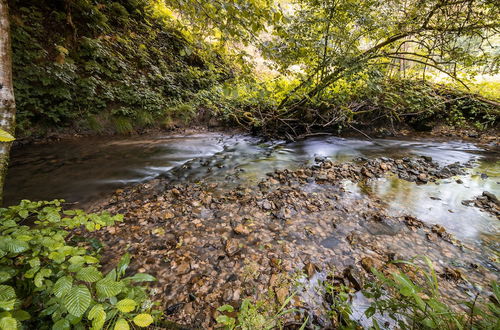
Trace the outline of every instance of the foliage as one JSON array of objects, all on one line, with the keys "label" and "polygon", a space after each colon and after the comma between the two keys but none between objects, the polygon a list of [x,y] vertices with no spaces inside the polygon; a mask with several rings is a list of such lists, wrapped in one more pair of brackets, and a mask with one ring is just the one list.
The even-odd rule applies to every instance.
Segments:
[{"label": "foliage", "polygon": [[18,130],[24,135],[35,129],[57,126],[61,127],[76,126],[84,129],[102,127],[124,132],[160,121],[167,116],[176,117],[172,109],[181,103],[190,101],[199,90],[207,89],[231,74],[231,70],[207,44],[203,49],[193,44],[171,24],[156,17],[147,5],[154,1],[101,1],[97,3],[85,0],[44,1],[32,0],[28,1],[10,0],[12,29],[14,83],[18,112]]},{"label": "foliage", "polygon": [[266,82],[242,82],[219,91],[218,97],[221,103],[216,107],[222,118],[266,135],[275,136],[295,136],[316,131],[339,133],[342,129],[384,127],[388,130],[409,126],[417,130],[426,131],[441,123],[447,123],[452,126],[461,127],[472,125],[480,130],[497,126],[499,112],[498,107],[487,102],[480,96],[446,85],[432,83],[428,81],[410,79],[388,78],[382,75],[376,70],[366,70],[348,78],[339,79],[324,90],[323,98],[313,100],[306,106],[297,107],[293,109],[276,109],[281,97],[296,86],[297,82],[291,82],[280,78]]},{"label": "foliage", "polygon": [[282,14],[278,7],[276,7],[273,0],[234,0],[221,2],[217,1],[195,1],[197,0],[183,1],[168,0],[164,1],[157,1],[153,4],[156,8],[161,7],[165,17],[178,21],[179,25],[178,28],[185,30],[195,35],[199,38],[205,39],[209,37],[215,39],[217,43],[223,44],[229,40],[236,42],[242,42],[246,44],[258,37],[259,33],[267,30],[270,26],[281,23]]},{"label": "foliage", "polygon": [[[373,302],[365,312],[365,315],[375,329],[387,328],[388,324],[379,324],[381,317],[389,318],[395,327],[402,329],[497,329],[500,324],[500,289],[495,281],[491,284],[493,295],[490,300],[477,296],[470,301],[464,302],[454,306],[444,300],[439,291],[438,278],[430,260],[424,257],[426,269],[413,262],[395,261],[399,263],[405,263],[411,266],[419,276],[413,279],[401,272],[396,272],[386,275],[372,268],[376,280],[369,282],[361,292]],[[337,318],[342,326],[350,329],[356,327],[357,322],[351,319],[349,292],[346,288],[336,288],[329,286],[334,289],[334,302],[332,306],[332,312]]]},{"label": "foliage", "polygon": [[[189,123],[207,113],[215,118],[269,135],[292,137],[318,130],[337,131],[360,123],[371,127],[374,120],[428,129],[436,121],[443,120],[456,127],[471,123],[480,129],[492,127],[498,116],[498,102],[486,103],[466,89],[475,73],[497,74],[499,54],[497,50],[500,6],[494,1],[459,0],[405,1],[300,0],[286,1],[260,0],[207,1],[191,0],[105,0],[97,2],[86,0],[9,0],[11,12],[15,89],[18,111],[18,135],[22,136],[34,131],[62,127],[126,133],[151,125],[171,126],[175,123]],[[455,91],[428,82],[444,75],[461,82],[452,87]],[[267,74],[257,73],[254,63],[264,59]],[[490,83],[480,91],[489,97],[498,97]]]},{"label": "foliage", "polygon": [[356,328],[357,322],[352,320],[351,316],[352,312],[352,307],[350,303],[350,289],[344,285],[335,286],[328,282],[323,285],[325,285],[326,293],[332,299],[330,313],[332,321],[336,323],[337,327],[342,328]]},{"label": "foliage", "polygon": [[19,205],[0,209],[0,328],[9,330],[24,327],[38,329],[47,328],[51,323],[53,329],[85,328],[100,329],[104,328],[127,329],[133,324],[144,328],[153,322],[152,315],[158,312],[151,311],[153,304],[150,300],[145,287],[137,286],[133,283],[152,281],[154,277],[141,273],[126,277],[126,271],[131,258],[127,253],[121,258],[117,266],[106,274],[99,270],[99,257],[95,251],[82,244],[71,244],[71,231],[82,227],[91,232],[123,220],[121,215],[112,216],[108,213],[88,214],[80,210],[61,210],[62,199],[49,202],[34,202],[23,200]]},{"label": "foliage", "polygon": [[[269,329],[282,328],[282,324],[281,319],[284,315],[292,313],[296,311],[295,309],[286,309],[294,295],[290,295],[276,312],[271,311],[270,306],[262,301],[258,301],[254,303],[249,299],[244,299],[237,313],[237,318],[224,314],[218,316],[216,320],[218,324],[222,325],[227,329],[241,329],[245,330],[258,329]],[[234,314],[234,308],[230,305],[224,305],[216,309],[220,312]]]},{"label": "foliage", "polygon": [[[276,27],[273,40],[267,43],[262,51],[277,64],[276,68],[282,73],[293,74],[301,80],[301,84],[282,100],[280,107],[291,107],[309,102],[312,98],[321,97],[323,90],[339,79],[352,76],[372,66],[380,68],[385,73],[395,66],[404,69],[410,65],[417,66],[422,70],[433,70],[459,79],[456,73],[461,69],[488,70],[493,73],[498,72],[498,55],[495,49],[489,42],[495,38],[500,26],[498,19],[500,6],[492,1],[456,1],[452,0],[408,1],[402,2],[398,0],[382,1],[322,0],[316,1],[298,0],[292,2],[285,20],[287,24]],[[301,69],[293,71],[294,66]]]}]

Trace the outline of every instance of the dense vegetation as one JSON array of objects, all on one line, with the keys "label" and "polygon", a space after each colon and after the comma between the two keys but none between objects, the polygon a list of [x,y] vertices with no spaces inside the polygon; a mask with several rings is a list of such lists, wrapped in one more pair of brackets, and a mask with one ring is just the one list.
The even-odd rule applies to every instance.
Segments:
[{"label": "dense vegetation", "polygon": [[[301,0],[283,1],[259,0],[203,1],[195,0],[0,0],[0,15],[9,4],[10,33],[0,33],[1,56],[12,39],[12,69],[16,102],[0,100],[0,187],[1,191],[11,141],[16,137],[43,137],[52,132],[130,133],[149,127],[172,127],[179,123],[193,124],[214,119],[218,123],[241,127],[262,135],[292,139],[317,132],[339,133],[346,129],[366,133],[391,134],[401,127],[427,132],[439,124],[483,130],[497,129],[500,110],[498,83],[485,84],[486,90],[473,80],[477,75],[496,76],[499,70],[500,4],[492,0]],[[62,201],[44,202],[23,201],[20,205],[0,209],[0,329],[30,328],[43,329],[125,329],[150,326],[160,315],[146,286],[137,284],[155,280],[151,275],[127,271],[131,256],[125,254],[114,269],[102,271],[99,242],[87,239],[82,231],[94,231],[121,221],[123,217],[63,209]],[[374,282],[362,291],[374,301],[365,314],[375,329],[383,328],[373,315],[385,315],[401,328],[498,328],[500,291],[494,282],[492,299],[464,303],[468,312],[453,310],[440,297],[436,276],[429,262],[429,270],[416,281],[401,273],[383,274],[372,269]],[[220,306],[217,321],[228,329],[279,328],[283,317],[296,311],[288,308],[293,296],[270,312],[260,303],[244,299],[238,312],[230,305]],[[323,283],[332,303],[331,315],[337,327],[356,328],[359,322],[351,319],[349,288]]]},{"label": "dense vegetation", "polygon": [[[14,80],[18,113],[18,136],[59,128],[70,127],[94,131],[113,130],[123,134],[147,126],[168,126],[177,121],[189,122],[201,113],[272,135],[281,131],[290,136],[321,130],[336,131],[356,124],[359,129],[388,119],[395,125],[404,122],[418,128],[428,127],[440,121],[458,125],[471,122],[481,129],[496,125],[498,102],[488,102],[467,90],[461,84],[475,86],[466,80],[477,73],[494,73],[498,71],[498,50],[491,46],[497,28],[498,6],[489,1],[437,1],[427,2],[411,1],[403,6],[398,0],[385,4],[375,1],[360,3],[349,1],[299,1],[274,4],[270,1],[238,1],[225,3],[189,1],[185,2],[148,0],[98,1],[22,1],[10,0],[14,63]],[[456,84],[447,89],[431,82],[438,73],[454,77]],[[267,61],[268,69],[256,74],[254,54]],[[494,92],[489,97],[499,97]]]},{"label": "dense vegetation", "polygon": [[87,328],[100,329],[104,327],[118,329],[129,329],[129,322],[143,328],[154,322],[150,311],[153,306],[145,287],[137,286],[132,283],[154,281],[152,276],[142,273],[129,276],[126,272],[131,257],[125,253],[116,267],[105,274],[100,270],[99,241],[87,241],[71,230],[82,227],[91,232],[123,220],[122,215],[114,216],[107,214],[87,214],[79,210],[62,211],[61,201],[56,200],[52,202],[36,202],[24,201],[18,205],[5,209],[0,209],[0,306],[0,329],[15,329],[19,327],[43,329],[53,324],[52,329],[83,329]]},{"label": "dense vegetation", "polygon": [[164,17],[151,7],[152,3],[141,1],[104,1],[96,2],[80,0],[76,1],[10,1],[14,60],[13,72],[18,113],[17,117],[18,131],[28,133],[34,126],[38,128],[66,127],[72,125],[97,131],[110,126],[122,133],[154,123],[167,124],[174,118],[189,119],[193,114],[193,99],[199,91],[207,89],[220,80],[227,79],[232,73],[217,53],[200,50],[179,31],[163,22]]}]

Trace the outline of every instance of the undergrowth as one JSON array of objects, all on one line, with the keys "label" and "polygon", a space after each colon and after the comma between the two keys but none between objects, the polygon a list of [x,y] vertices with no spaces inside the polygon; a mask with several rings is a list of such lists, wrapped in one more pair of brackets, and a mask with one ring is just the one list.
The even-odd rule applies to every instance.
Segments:
[{"label": "undergrowth", "polygon": [[179,117],[184,121],[194,116],[194,111],[179,111],[183,103],[190,104],[199,91],[209,89],[215,84],[231,75],[231,69],[209,45],[196,46],[169,23],[169,19],[149,8],[155,1],[104,0],[97,3],[85,0],[67,1],[32,0],[26,1],[10,0],[13,55],[13,71],[17,110],[17,137],[37,133],[44,134],[44,130],[75,127],[97,131],[115,130],[121,133]]},{"label": "undergrowth", "polygon": [[294,87],[293,83],[281,79],[265,83],[242,83],[223,90],[219,110],[224,118],[244,128],[269,136],[287,136],[291,138],[306,134],[318,132],[336,133],[357,128],[368,132],[376,126],[395,131],[400,127],[409,127],[418,131],[428,131],[440,124],[446,124],[455,128],[471,127],[480,131],[497,127],[500,110],[497,101],[489,101],[478,95],[448,86],[415,80],[388,79],[381,76],[373,76],[360,74],[353,79],[338,81],[330,87],[319,97],[310,100],[305,104],[280,109],[278,106],[284,95]]},{"label": "undergrowth", "polygon": [[116,267],[107,272],[101,270],[99,251],[101,247],[99,242],[81,240],[73,231],[77,229],[95,231],[122,221],[122,215],[113,216],[107,213],[95,214],[88,214],[80,210],[62,210],[61,199],[50,202],[33,202],[24,200],[18,205],[0,209],[0,329],[5,330],[21,329],[103,329],[128,330],[131,326],[148,327],[159,314],[146,287],[139,284],[154,281],[154,277],[144,273],[131,274],[127,269],[131,260],[128,254],[123,255]]}]

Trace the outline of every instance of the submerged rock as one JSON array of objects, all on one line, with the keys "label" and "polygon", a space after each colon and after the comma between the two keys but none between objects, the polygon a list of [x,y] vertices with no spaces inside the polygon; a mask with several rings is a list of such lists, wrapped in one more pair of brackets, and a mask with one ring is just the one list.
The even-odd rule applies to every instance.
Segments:
[{"label": "submerged rock", "polygon": [[[356,162],[336,163],[325,159],[313,167],[274,171],[258,183],[247,186],[227,186],[202,180],[193,185],[189,183],[173,185],[166,179],[124,189],[119,205],[112,200],[101,209],[113,212],[120,210],[125,216],[125,223],[91,234],[108,246],[105,257],[111,266],[126,250],[133,256],[132,268],[153,274],[158,280],[153,285],[163,306],[168,306],[169,319],[202,328],[214,328],[214,306],[228,302],[237,306],[245,298],[266,300],[267,305],[284,303],[294,289],[290,274],[301,274],[310,282],[332,273],[332,280],[357,290],[361,289],[374,268],[387,272],[400,270],[386,261],[396,258],[424,255],[450,264],[452,260],[464,260],[464,264],[479,263],[480,255],[472,250],[466,254],[457,246],[448,243],[454,242],[443,226],[430,226],[416,218],[404,215],[398,217],[388,215],[387,205],[370,193],[354,197],[344,190],[343,181],[349,180],[355,183],[369,181],[389,175],[395,175],[416,183],[425,180],[432,182],[446,175],[452,176],[463,169],[454,165],[445,170],[430,159],[418,158],[397,159],[383,158]],[[313,310],[318,319],[324,317],[306,301],[299,301],[302,297],[300,291],[292,303],[306,310]],[[485,279],[483,266],[463,273],[478,283]],[[460,295],[461,290],[445,284],[442,293],[451,296]],[[486,194],[480,197],[489,204],[494,204]],[[329,325],[325,317],[321,324]]]}]

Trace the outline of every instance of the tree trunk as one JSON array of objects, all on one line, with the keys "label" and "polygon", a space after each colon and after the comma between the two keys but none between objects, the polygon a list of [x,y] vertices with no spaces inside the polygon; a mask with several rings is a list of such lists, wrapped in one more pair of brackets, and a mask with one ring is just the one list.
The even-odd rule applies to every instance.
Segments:
[{"label": "tree trunk", "polygon": [[[12,76],[12,59],[10,33],[8,7],[7,0],[0,0],[0,128],[14,136],[15,122],[15,103]],[[7,170],[10,150],[12,142],[0,142],[0,205],[2,201],[4,184]]]}]

